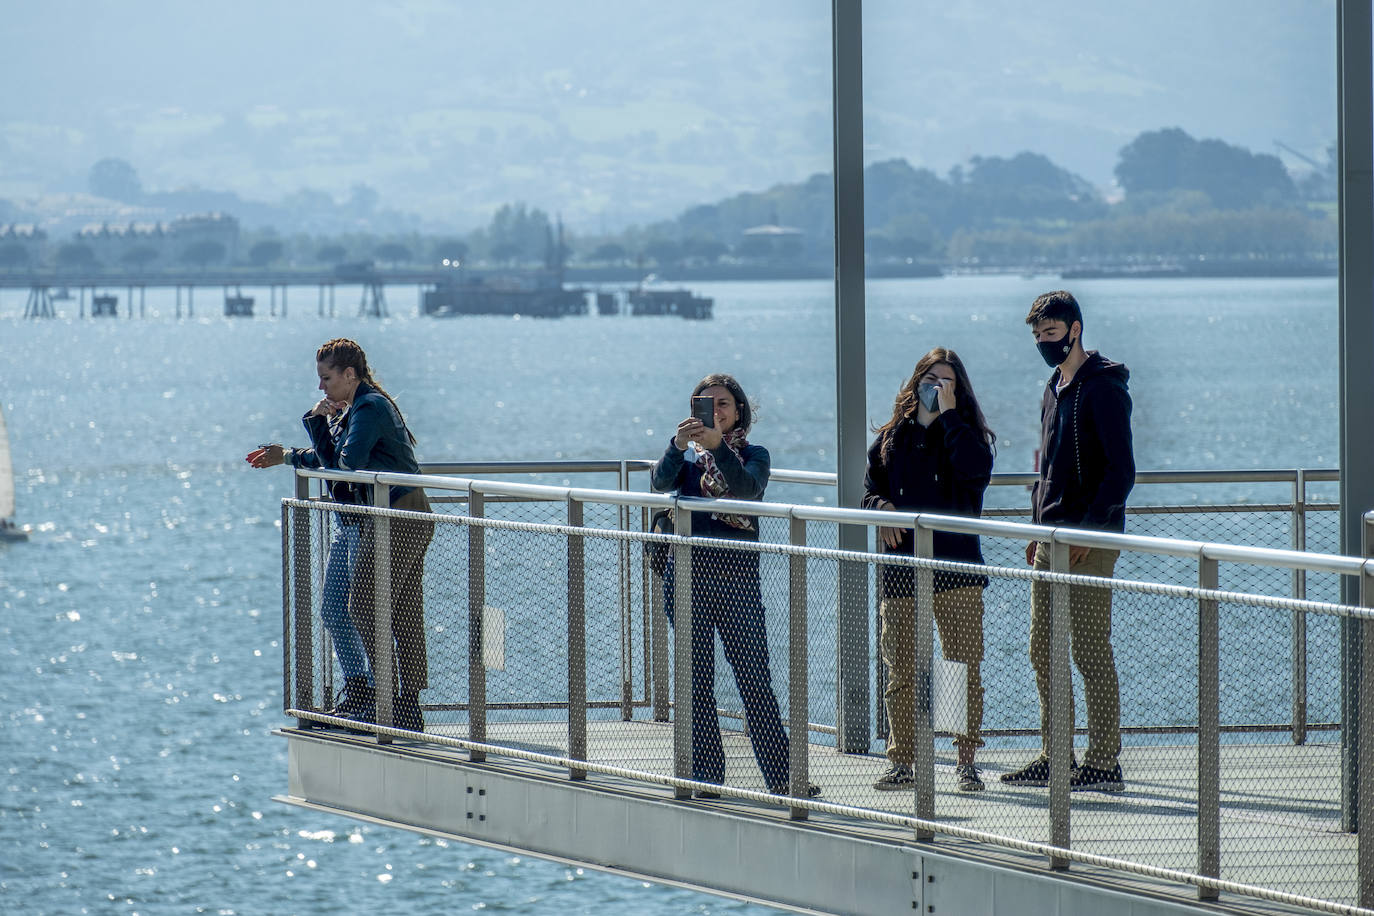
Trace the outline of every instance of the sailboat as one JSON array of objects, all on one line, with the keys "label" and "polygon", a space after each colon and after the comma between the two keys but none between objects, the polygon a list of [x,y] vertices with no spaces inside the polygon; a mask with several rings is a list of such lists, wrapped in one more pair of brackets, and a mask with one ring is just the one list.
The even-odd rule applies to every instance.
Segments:
[{"label": "sailboat", "polygon": [[0,410],[0,542],[28,540],[27,530],[16,525],[13,520],[15,512],[15,492],[9,438],[2,408]]}]

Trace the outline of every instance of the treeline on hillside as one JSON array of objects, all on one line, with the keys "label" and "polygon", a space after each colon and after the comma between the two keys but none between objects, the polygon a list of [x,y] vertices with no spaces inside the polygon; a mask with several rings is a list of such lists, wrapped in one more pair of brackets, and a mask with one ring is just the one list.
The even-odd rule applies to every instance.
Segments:
[{"label": "treeline on hillside", "polygon": [[[1143,133],[1121,150],[1115,171],[1120,194],[1110,201],[1084,179],[1031,151],[1008,157],[976,157],[942,176],[897,158],[865,168],[866,251],[870,262],[922,262],[943,266],[1010,266],[1169,259],[1323,260],[1336,256],[1334,147],[1328,151],[1328,166],[1296,183],[1277,158],[1172,128]],[[546,212],[520,204],[502,206],[487,227],[448,240],[339,238],[313,243],[319,253],[364,257],[393,262],[399,245],[417,260],[440,255],[491,265],[538,265],[550,262],[560,237],[570,264],[659,270],[724,265],[823,266],[833,259],[833,183],[830,174],[816,174],[805,180],[690,208],[672,220],[611,234],[572,237]]]},{"label": "treeline on hillside", "polygon": [[[865,169],[866,251],[870,264],[985,268],[1175,260],[1321,261],[1336,257],[1335,147],[1328,149],[1327,164],[1296,183],[1275,156],[1257,153],[1213,139],[1196,140],[1178,127],[1142,133],[1121,150],[1114,170],[1119,190],[1109,199],[1087,181],[1038,154],[1025,151],[1011,157],[975,157],[942,176],[898,158],[872,164]],[[445,236],[411,232],[280,235],[270,229],[236,229],[228,242],[203,241],[158,254],[152,240],[128,239],[106,253],[92,251],[99,239],[77,239],[39,251],[42,240],[0,238],[0,270],[48,261],[60,267],[165,265],[287,267],[313,268],[366,261],[387,267],[457,264],[487,268],[567,265],[643,272],[679,269],[759,268],[778,273],[824,270],[833,260],[833,180],[824,174],[690,208],[671,220],[614,233],[576,237],[547,212],[520,202],[499,207],[486,227]],[[107,159],[93,168],[92,185],[115,197],[142,194],[136,174],[122,162]],[[376,193],[359,186],[348,204],[359,212],[377,209]]]}]

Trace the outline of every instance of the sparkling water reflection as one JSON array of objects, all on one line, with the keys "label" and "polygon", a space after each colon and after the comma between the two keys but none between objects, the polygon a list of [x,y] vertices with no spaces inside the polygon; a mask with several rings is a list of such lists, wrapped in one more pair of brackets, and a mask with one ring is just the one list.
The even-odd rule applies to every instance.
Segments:
[{"label": "sparkling water reflection", "polygon": [[[53,913],[314,913],[347,900],[359,908],[597,913],[765,912],[759,907],[274,805],[287,777],[283,742],[269,734],[281,721],[280,575],[277,500],[288,492],[285,474],[249,472],[240,457],[258,441],[303,441],[297,418],[315,401],[313,349],[330,335],[357,337],[419,436],[421,460],[652,456],[664,446],[695,380],[711,369],[735,372],[759,406],[755,440],[768,446],[778,467],[833,469],[833,318],[828,283],[703,284],[717,300],[715,321],[697,324],[668,319],[319,320],[303,307],[286,320],[171,320],[172,302],[149,292],[147,321],[0,321],[0,393],[13,435],[20,521],[35,527],[31,542],[0,547],[3,653],[0,682],[6,738],[0,748],[0,908]],[[1131,366],[1138,462],[1141,468],[1336,466],[1336,286],[1332,279],[1076,283],[1087,313],[1086,342]],[[999,440],[998,471],[1029,470],[1043,369],[1022,321],[1043,280],[967,278],[874,283],[869,289],[869,408],[875,422],[890,411],[891,397],[920,354],[937,343],[961,351]],[[777,486],[771,498],[812,501],[815,491]],[[22,311],[10,291],[0,301],[7,317]]]}]

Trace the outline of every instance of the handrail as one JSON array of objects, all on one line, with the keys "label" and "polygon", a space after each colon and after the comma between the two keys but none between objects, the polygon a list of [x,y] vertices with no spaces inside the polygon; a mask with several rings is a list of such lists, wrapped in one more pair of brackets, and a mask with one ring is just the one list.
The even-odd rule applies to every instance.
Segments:
[{"label": "handrail", "polygon": [[[463,475],[498,473],[615,473],[623,467],[630,471],[648,471],[655,464],[653,459],[559,459],[547,461],[485,461],[420,463],[423,474]],[[1296,481],[1300,475],[1308,482],[1334,482],[1339,480],[1339,469],[1258,469],[1210,470],[1193,469],[1136,471],[1136,484],[1197,483],[1283,483]],[[838,476],[833,472],[771,468],[770,483],[802,483],[834,487]],[[1035,472],[996,472],[991,477],[991,486],[1027,486],[1039,479]]]},{"label": "handrail", "polygon": [[661,494],[498,481],[431,474],[414,475],[386,472],[297,469],[296,473],[303,477],[375,485],[479,492],[485,495],[519,496],[551,502],[569,501],[653,508],[677,507],[689,511],[731,512],[772,518],[830,522],[873,527],[899,525],[996,537],[1151,553],[1164,556],[1196,557],[1346,575],[1374,574],[1374,561],[1340,555],[1098,531],[926,513],[899,512],[722,499],[717,500]]}]

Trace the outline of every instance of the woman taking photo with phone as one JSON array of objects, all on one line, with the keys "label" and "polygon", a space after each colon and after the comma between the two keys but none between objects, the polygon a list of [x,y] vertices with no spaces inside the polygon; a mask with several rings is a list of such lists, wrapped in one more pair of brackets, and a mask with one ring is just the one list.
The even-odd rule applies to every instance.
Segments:
[{"label": "woman taking photo with phone", "polygon": [[[771,679],[759,569],[759,555],[756,551],[694,546],[691,565],[692,779],[722,785],[726,773],[714,691],[715,635],[718,631],[743,703],[754,754],[770,793],[789,795],[789,749]],[[653,490],[678,492],[680,496],[761,501],[770,475],[769,451],[746,440],[752,424],[752,407],[738,382],[728,374],[712,374],[699,381],[692,393],[692,415],[678,424],[676,433],[651,473]],[[756,516],[695,510],[692,514],[692,536],[756,542],[760,539]],[[669,619],[673,619],[674,566],[671,558],[663,580]],[[719,793],[698,790],[697,797],[716,798]],[[808,786],[809,796],[819,795],[819,787]]]},{"label": "woman taking photo with phone", "polygon": [[[919,360],[910,378],[898,392],[891,419],[879,429],[868,453],[863,508],[978,517],[991,476],[995,435],[987,426],[961,359],[952,349],[934,348]],[[889,728],[887,751],[889,766],[875,784],[875,789],[912,791],[914,784],[915,569],[909,567],[879,565],[881,635],[880,647],[887,674],[885,697]],[[980,670],[983,653],[983,591],[989,581],[984,575],[936,570],[933,610],[945,659],[967,665],[967,728],[953,740],[957,749],[956,780],[959,791],[979,791],[985,788],[974,762],[976,749],[982,745],[983,692]],[[978,536],[936,530],[933,544],[936,559],[983,564]],[[913,555],[913,531],[904,528],[880,527],[883,553]]]},{"label": "woman taking photo with phone", "polygon": [[[253,467],[264,468],[289,462],[293,467],[419,474],[413,448],[415,440],[394,400],[372,376],[363,349],[354,341],[341,338],[328,341],[316,353],[319,388],[325,395],[302,419],[313,446],[308,449],[285,449],[277,444],[260,447],[246,458]],[[342,717],[373,722],[376,697],[369,658],[375,663],[375,516],[339,512],[327,562],[321,616],[331,636],[345,680],[345,699],[335,712]],[[395,663],[392,670],[399,673],[399,691],[394,693],[393,724],[395,728],[424,731],[418,692],[429,684],[422,593],[423,559],[433,534],[433,522],[394,518],[390,519],[391,592],[390,598]],[[390,506],[394,509],[428,513],[430,506],[422,488],[390,487]],[[330,494],[339,502],[372,505],[371,487],[331,481]]]}]

